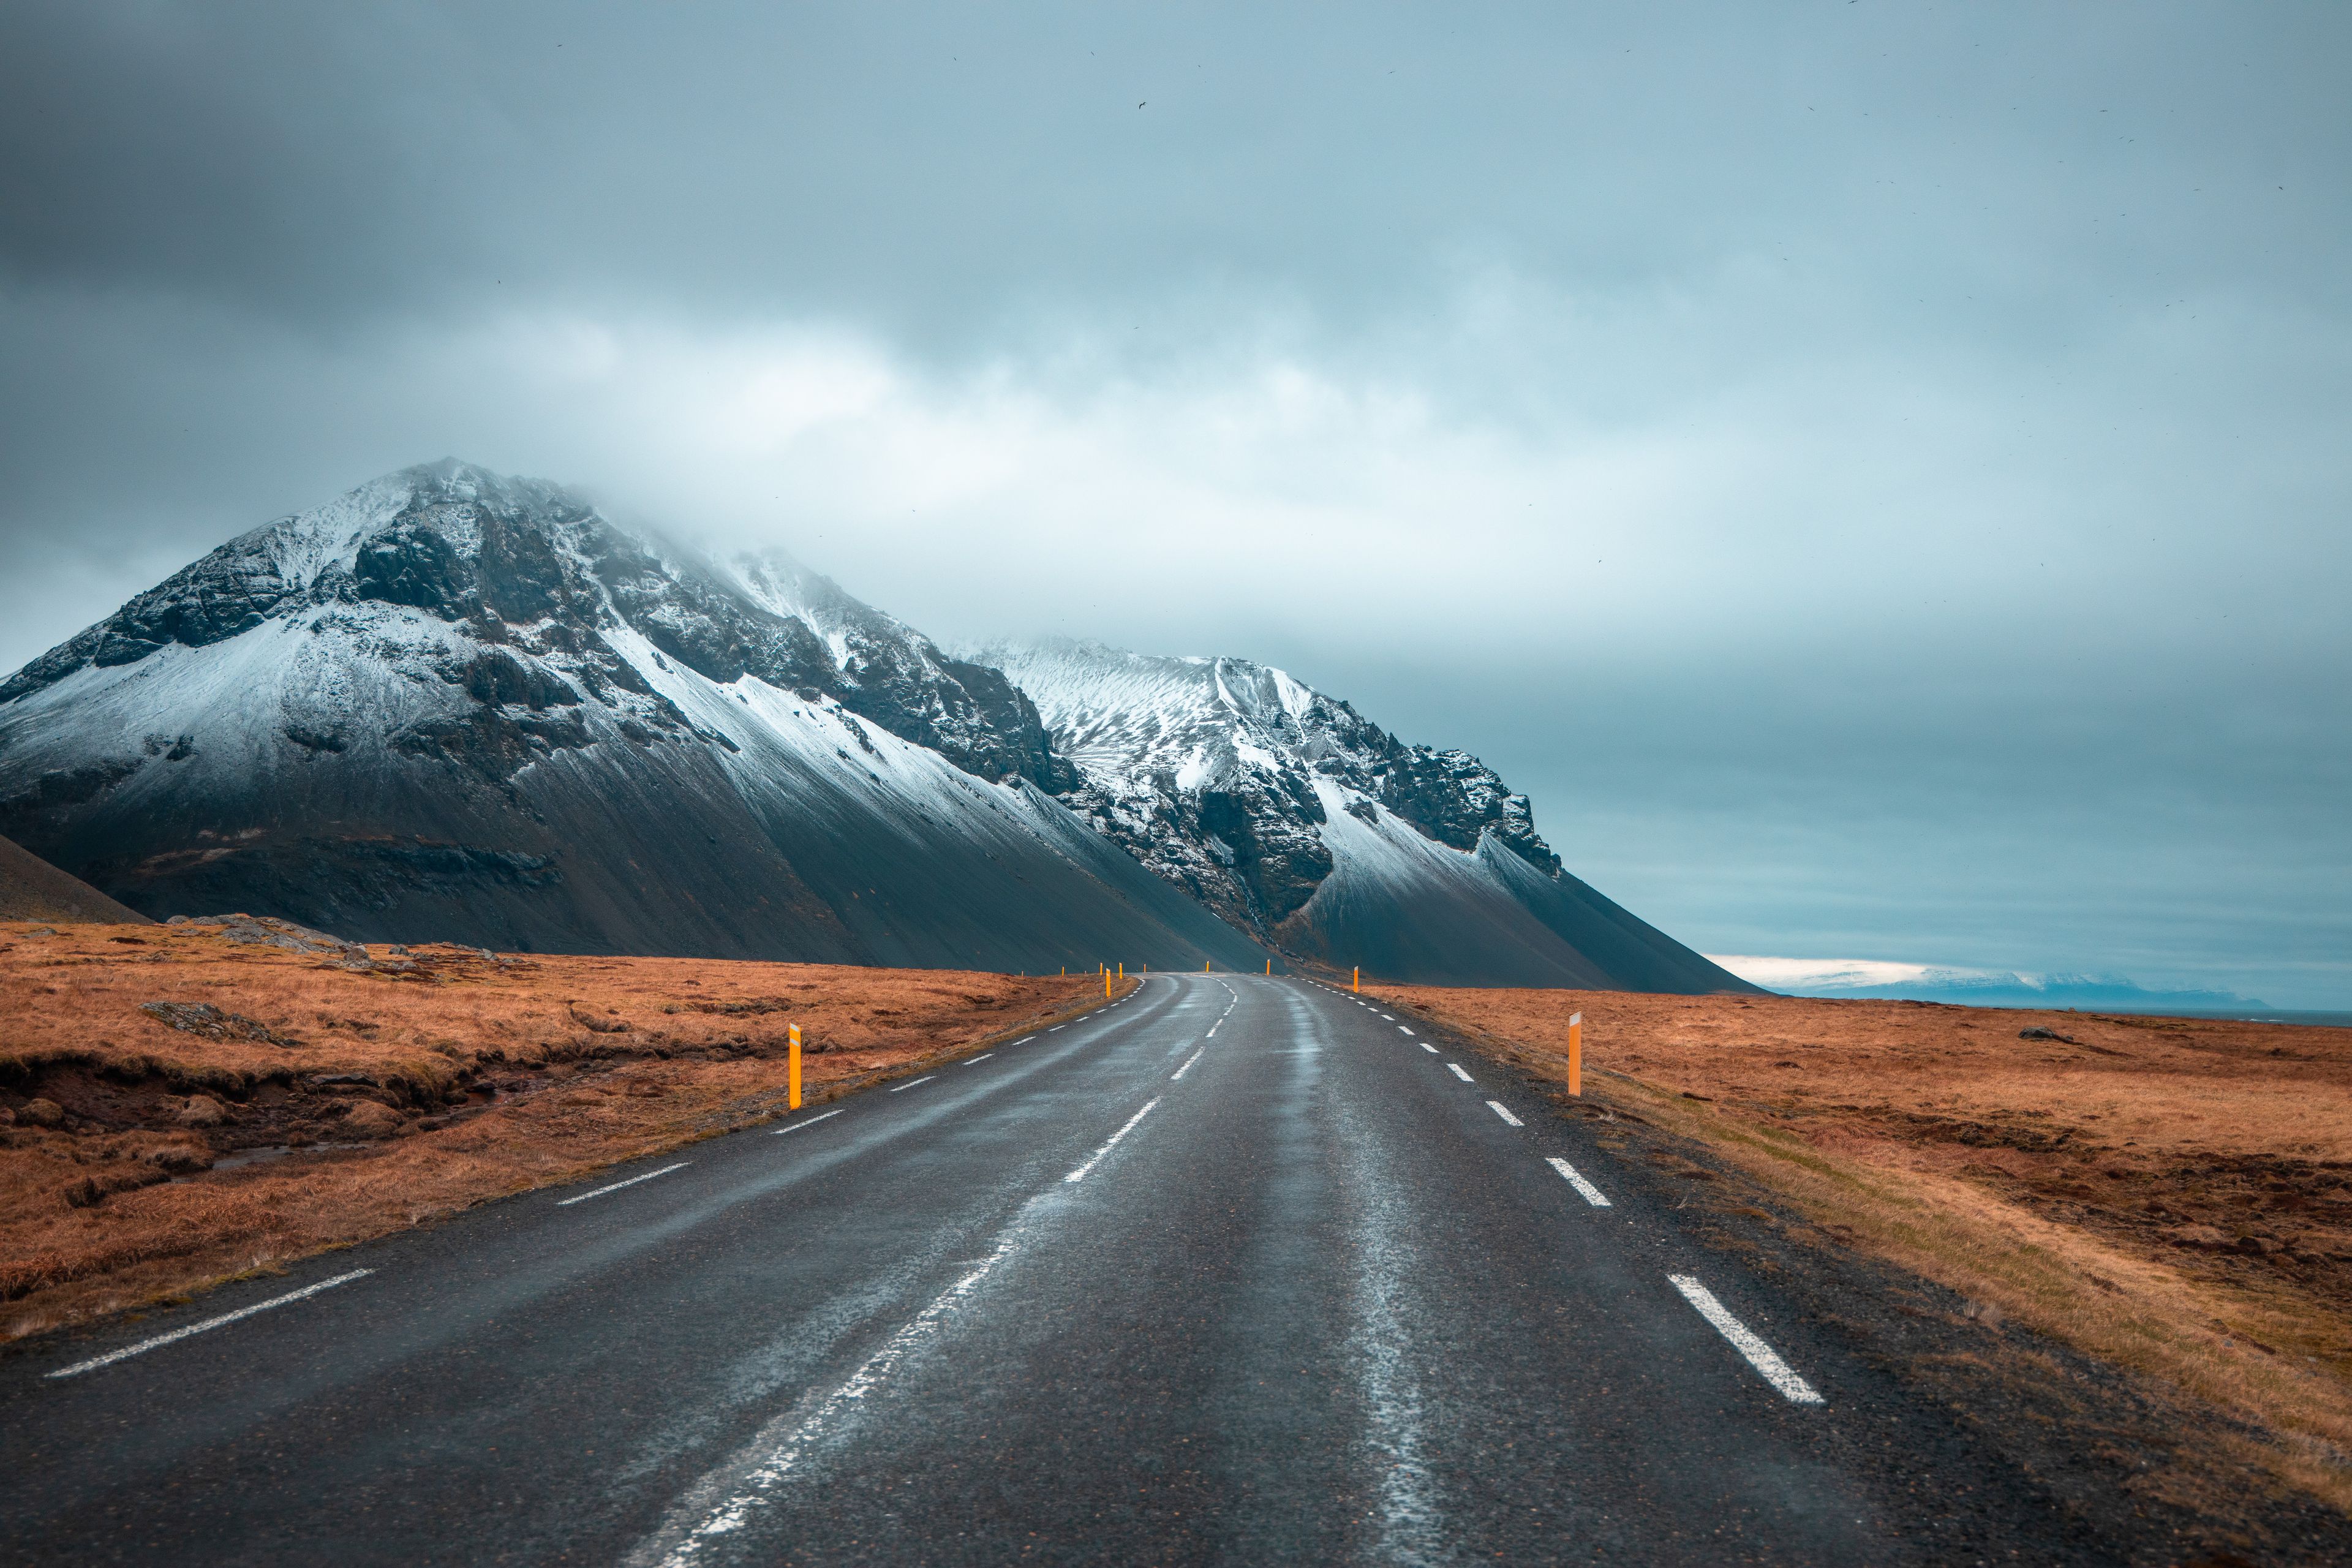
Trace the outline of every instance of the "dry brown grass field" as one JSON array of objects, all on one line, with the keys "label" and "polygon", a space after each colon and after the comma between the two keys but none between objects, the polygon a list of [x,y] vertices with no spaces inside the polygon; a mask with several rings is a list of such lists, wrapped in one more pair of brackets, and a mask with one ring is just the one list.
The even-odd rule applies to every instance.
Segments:
[{"label": "dry brown grass field", "polygon": [[499,955],[454,947],[291,950],[199,925],[0,925],[0,1340],[180,1294],[782,1113],[787,1025],[803,1029],[805,1098],[814,1102],[1036,1026],[1103,1000],[1099,979],[667,959]]},{"label": "dry brown grass field", "polygon": [[1563,1114],[1652,1126],[1698,1142],[1785,1198],[1829,1245],[1856,1245],[1961,1292],[1990,1320],[2024,1324],[2155,1381],[2198,1408],[2220,1413],[2241,1456],[2343,1508],[2352,1509],[2352,1030],[1887,1002],[1366,985],[1387,1003],[1453,1029],[1533,1074],[1564,1083],[1568,1016],[1584,1016],[1584,1099],[1557,1095]]}]

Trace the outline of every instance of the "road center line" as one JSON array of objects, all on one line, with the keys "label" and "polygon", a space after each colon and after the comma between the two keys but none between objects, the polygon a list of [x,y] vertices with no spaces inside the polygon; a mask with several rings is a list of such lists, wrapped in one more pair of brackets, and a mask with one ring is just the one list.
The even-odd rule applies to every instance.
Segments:
[{"label": "road center line", "polygon": [[841,1114],[845,1108],[838,1108],[792,1123],[786,1126],[773,1130],[771,1135],[782,1135],[797,1131],[819,1121]]},{"label": "road center line", "polygon": [[894,1086],[887,1091],[891,1093],[901,1092],[932,1080],[937,1075],[926,1075],[926,1076],[908,1083]]},{"label": "road center line", "polygon": [[269,1310],[297,1301],[373,1273],[373,1268],[360,1268],[329,1279],[319,1283],[142,1341],[138,1343],[48,1373],[47,1379],[61,1379],[81,1374]]},{"label": "road center line", "polygon": [[1486,1104],[1499,1118],[1511,1127],[1517,1128],[1524,1125],[1520,1120],[1498,1101],[1489,1100]]},{"label": "road center line", "polygon": [[1567,1161],[1559,1157],[1547,1157],[1547,1163],[1570,1184],[1592,1206],[1612,1206],[1606,1196]]},{"label": "road center line", "polygon": [[642,1183],[687,1166],[692,1162],[679,1162],[673,1164],[558,1201],[557,1206],[566,1206]]},{"label": "road center line", "polygon": [[1171,1082],[1180,1079],[1190,1068],[1205,1052],[1205,1045],[1193,1053],[1171,1076]]},{"label": "road center line", "polygon": [[1470,1075],[1458,1064],[1450,1062],[1445,1065],[1460,1080],[1465,1083],[1474,1082]]},{"label": "road center line", "polygon": [[1154,1097],[1086,1161],[1065,1178],[1066,1183],[1074,1184],[1083,1179],[1108,1152],[1136,1126],[1159,1102],[1159,1097]]},{"label": "road center line", "polygon": [[1695,1276],[1669,1275],[1670,1282],[1713,1327],[1736,1347],[1759,1374],[1792,1403],[1813,1405],[1825,1404],[1822,1395],[1784,1363],[1769,1346],[1726,1310],[1719,1301]]}]

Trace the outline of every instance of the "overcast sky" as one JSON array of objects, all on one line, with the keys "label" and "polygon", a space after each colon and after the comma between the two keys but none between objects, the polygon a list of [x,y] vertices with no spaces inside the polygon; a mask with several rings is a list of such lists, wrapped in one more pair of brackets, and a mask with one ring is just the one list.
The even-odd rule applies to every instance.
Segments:
[{"label": "overcast sky", "polygon": [[0,658],[14,668],[230,534],[443,454],[582,485],[618,512],[722,542],[777,542],[941,639],[1048,632],[1276,661],[1411,740],[1466,746],[1534,796],[1539,826],[1579,874],[1703,950],[2107,973],[2242,991],[2286,1007],[2352,1005],[2352,7],[2316,5],[1751,4],[1661,6],[131,5],[12,2],[0,21]]}]

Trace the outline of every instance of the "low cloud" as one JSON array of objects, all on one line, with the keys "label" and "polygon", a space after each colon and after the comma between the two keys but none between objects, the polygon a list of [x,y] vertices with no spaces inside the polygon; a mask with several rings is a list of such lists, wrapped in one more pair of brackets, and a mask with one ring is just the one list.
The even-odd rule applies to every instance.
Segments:
[{"label": "low cloud", "polygon": [[0,544],[8,564],[0,665],[20,664],[223,539],[394,468],[447,454],[583,486],[616,512],[721,544],[781,542],[870,600],[946,639],[1050,632],[1279,662],[1412,739],[1470,747],[1525,790],[1573,868],[1700,945],[2229,983],[2285,1005],[2352,995],[2352,681],[2339,584],[2350,577],[2352,303],[2342,271],[2352,132],[2336,107],[2344,13],[2147,8],[2127,39],[2074,13],[1598,15],[1363,11],[1343,37],[1302,14],[686,12],[654,28],[566,7],[168,10],[29,4],[0,18]]}]

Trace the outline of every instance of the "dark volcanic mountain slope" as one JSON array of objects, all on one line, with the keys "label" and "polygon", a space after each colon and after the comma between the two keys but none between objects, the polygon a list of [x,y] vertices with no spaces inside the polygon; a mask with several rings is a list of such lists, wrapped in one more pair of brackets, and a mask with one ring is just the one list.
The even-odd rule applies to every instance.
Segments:
[{"label": "dark volcanic mountain slope", "polygon": [[1633,916],[1570,875],[1535,829],[1528,803],[1467,752],[1404,745],[1341,702],[1271,668],[1238,659],[1149,658],[1088,643],[993,646],[980,657],[1002,666],[1040,705],[1059,751],[1076,763],[1082,782],[1066,796],[1076,811],[1165,879],[1286,952],[1418,983],[1562,985],[1693,993],[1756,989]]},{"label": "dark volcanic mountain slope", "polygon": [[142,923],[147,919],[28,852],[11,840],[0,837],[0,920],[56,921],[61,923]]},{"label": "dark volcanic mountain slope", "polygon": [[619,527],[560,488],[447,462],[396,474],[227,544],[0,685],[0,832],[150,914],[249,908],[368,939],[450,938],[504,947],[1042,969],[1065,963],[1254,964],[1253,944],[1086,828],[1048,793],[1072,784],[1033,706],[999,671],[962,662],[780,555],[719,564]]}]

